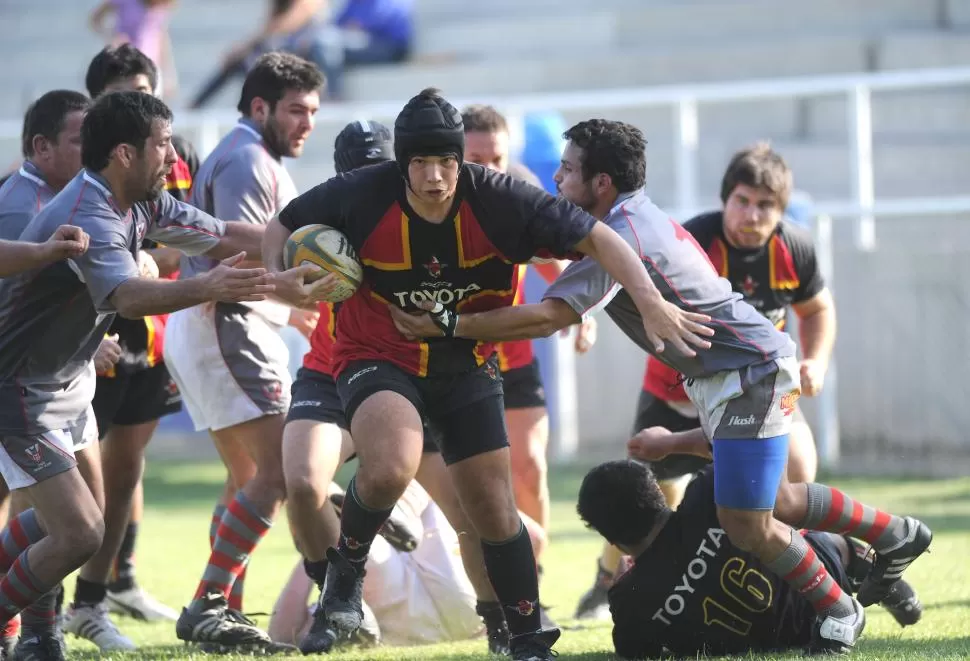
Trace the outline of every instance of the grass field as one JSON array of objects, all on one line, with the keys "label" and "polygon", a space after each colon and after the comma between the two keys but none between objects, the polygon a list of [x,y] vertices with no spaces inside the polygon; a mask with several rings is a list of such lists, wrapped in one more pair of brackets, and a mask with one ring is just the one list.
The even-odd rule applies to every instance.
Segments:
[{"label": "grass field", "polygon": [[[837,480],[833,481],[859,498],[888,509],[921,516],[935,531],[932,553],[915,564],[907,575],[921,595],[926,610],[922,622],[903,631],[879,608],[870,608],[868,628],[853,657],[860,659],[970,659],[970,479],[921,481],[909,480]],[[193,592],[207,556],[209,517],[224,475],[220,465],[150,462],[145,480],[147,509],[138,548],[139,579],[143,586],[171,606],[180,608]],[[575,629],[570,619],[579,595],[587,588],[600,542],[583,527],[575,515],[574,500],[583,472],[577,469],[555,471],[551,479],[554,504],[551,544],[543,584],[543,600],[554,608],[550,614],[567,628],[557,647],[561,659],[605,660],[613,658],[608,623]],[[258,549],[251,564],[246,587],[246,610],[268,612],[296,559],[285,524],[278,524]],[[173,659],[207,658],[178,643],[171,624],[146,625],[123,619],[118,622],[141,649],[129,655],[99,656],[93,646],[69,636],[72,659],[106,658]],[[331,655],[334,660],[368,659],[402,661],[412,659],[488,659],[482,639],[454,644],[409,648],[384,648],[343,652]],[[769,657],[793,660],[801,655]],[[255,618],[264,627],[268,618]]]}]

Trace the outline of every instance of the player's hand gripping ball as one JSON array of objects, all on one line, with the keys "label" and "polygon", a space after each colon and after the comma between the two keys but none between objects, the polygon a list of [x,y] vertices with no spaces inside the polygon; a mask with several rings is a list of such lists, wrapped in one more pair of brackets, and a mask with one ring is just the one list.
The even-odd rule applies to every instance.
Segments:
[{"label": "player's hand gripping ball", "polygon": [[333,303],[344,301],[352,296],[360,286],[363,275],[363,268],[353,248],[345,235],[332,227],[316,224],[302,227],[290,235],[284,247],[284,265],[288,269],[306,264],[317,266],[322,270],[315,274],[307,277],[307,282],[312,282],[331,272],[337,276],[338,282],[326,300]]}]

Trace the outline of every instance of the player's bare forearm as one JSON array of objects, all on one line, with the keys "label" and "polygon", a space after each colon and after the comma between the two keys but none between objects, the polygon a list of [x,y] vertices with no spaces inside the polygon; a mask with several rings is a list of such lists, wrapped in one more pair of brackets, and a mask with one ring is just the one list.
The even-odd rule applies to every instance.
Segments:
[{"label": "player's bare forearm", "polygon": [[575,246],[577,250],[597,261],[609,275],[625,289],[640,310],[647,305],[658,305],[663,301],[662,296],[651,280],[639,256],[619,235],[603,223],[597,223],[589,234]]},{"label": "player's bare forearm", "polygon": [[21,272],[44,266],[54,260],[43,244],[27,242],[0,240],[0,277],[8,277]]},{"label": "player's bare forearm", "polygon": [[836,315],[833,297],[828,289],[823,289],[819,294],[805,302],[793,306],[799,319],[799,332],[802,355],[804,360],[817,361],[824,365],[828,364],[833,349],[836,336]]},{"label": "player's bare forearm", "polygon": [[200,284],[199,278],[191,278],[179,281],[150,279],[138,277],[128,279],[117,287],[110,297],[110,301],[120,316],[130,319],[137,319],[142,317],[169,313],[203,303],[207,301],[206,290]]},{"label": "player's bare forearm", "polygon": [[580,317],[570,306],[560,299],[546,299],[540,303],[501,308],[485,312],[459,314],[454,336],[487,341],[500,341],[546,337],[562,329],[580,322]]},{"label": "player's bare forearm", "polygon": [[261,259],[261,255],[263,236],[267,227],[245,222],[225,222],[226,230],[219,243],[207,252],[206,256],[219,260],[234,256],[241,252],[246,252],[246,262],[254,264],[258,264]]},{"label": "player's bare forearm", "polygon": [[285,270],[284,259],[284,250],[286,242],[292,232],[281,224],[278,217],[274,217],[266,227],[261,246],[261,255],[266,269],[271,272],[280,272]]}]

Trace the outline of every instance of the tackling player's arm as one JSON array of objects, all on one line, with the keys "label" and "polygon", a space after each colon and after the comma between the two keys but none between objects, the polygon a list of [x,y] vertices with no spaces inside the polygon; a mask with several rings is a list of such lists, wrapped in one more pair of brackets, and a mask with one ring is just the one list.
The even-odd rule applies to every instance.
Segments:
[{"label": "tackling player's arm", "polygon": [[[90,236],[90,246],[85,255],[70,262],[86,284],[96,309],[106,312],[115,312],[128,319],[172,312],[209,301],[238,302],[262,300],[274,289],[270,278],[263,269],[232,268],[242,260],[243,253],[234,255],[212,270],[198,277],[177,281],[141,277],[137,263],[129,248],[127,230],[112,219],[85,217],[76,221]],[[146,236],[176,247],[188,254],[210,253],[221,245],[227,228],[223,223],[194,208],[175,201],[164,193],[157,204],[137,212],[152,212]]]},{"label": "tackling player's arm", "polygon": [[264,226],[235,222],[225,222],[208,214],[189,204],[178,200],[168,193],[163,193],[150,207],[153,214],[146,237],[189,255],[203,254],[214,259],[226,259],[245,252],[247,259],[259,258],[264,230]]},{"label": "tackling player's arm", "polygon": [[82,255],[88,248],[88,235],[78,227],[65,225],[58,228],[49,240],[43,243],[0,240],[0,277],[9,277],[18,273],[42,267],[61,260]]},{"label": "tackling player's arm", "polygon": [[836,317],[834,301],[820,271],[811,237],[806,233],[792,233],[791,238],[792,253],[799,276],[800,285],[793,302],[792,307],[799,320],[800,345],[802,354],[801,373],[802,394],[813,396],[821,390],[834,345],[836,334]]}]

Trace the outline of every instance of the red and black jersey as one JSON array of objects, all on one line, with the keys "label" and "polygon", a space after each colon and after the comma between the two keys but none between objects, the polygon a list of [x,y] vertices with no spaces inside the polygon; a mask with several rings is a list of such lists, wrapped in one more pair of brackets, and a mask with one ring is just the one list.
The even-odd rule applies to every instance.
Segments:
[{"label": "red and black jersey", "polygon": [[333,375],[332,363],[334,346],[336,342],[336,309],[341,304],[325,303],[320,303],[318,307],[320,316],[317,324],[310,337],[310,350],[304,355],[303,366],[326,375]]},{"label": "red and black jersey", "polygon": [[[683,226],[706,252],[719,275],[730,281],[733,290],[741,294],[746,301],[774,323],[779,330],[785,330],[789,306],[810,300],[824,289],[825,283],[818,266],[813,240],[809,232],[785,219],[780,222],[775,232],[766,244],[756,249],[739,249],[730,245],[723,232],[723,214],[719,211],[702,214],[686,222]],[[665,401],[686,401],[687,397],[682,386],[670,387],[672,383],[680,382],[680,374],[659,361],[649,359],[642,389]]]},{"label": "red and black jersey", "polygon": [[[504,372],[530,365],[533,361],[534,356],[532,340],[527,339],[498,342],[494,345],[500,371]],[[525,303],[525,284],[527,267],[519,264],[518,285],[513,298],[513,305],[520,305]]]},{"label": "red and black jersey", "polygon": [[512,305],[518,284],[519,265],[537,256],[569,257],[576,244],[588,235],[597,220],[565,200],[505,175],[471,164],[463,164],[452,209],[444,223],[431,223],[418,216],[407,203],[403,179],[393,161],[341,174],[299,196],[280,213],[280,222],[291,231],[308,224],[324,224],[344,232],[364,267],[364,282],[356,294],[341,305],[337,319],[333,374],[338,374],[354,360],[386,360],[417,376],[456,374],[469,371],[487,360],[493,352],[493,344],[460,338],[434,338],[418,342],[407,340],[395,329],[387,306],[392,303],[408,311],[416,311],[418,302],[433,300],[458,313],[483,311]]},{"label": "red and black jersey", "polygon": [[719,523],[714,498],[713,468],[708,467],[688,486],[683,500],[648,548],[636,559],[633,567],[617,579],[608,596],[614,624],[613,640],[617,655],[629,659],[737,655],[784,649],[809,644],[815,615],[811,604],[754,556],[733,546]]}]

